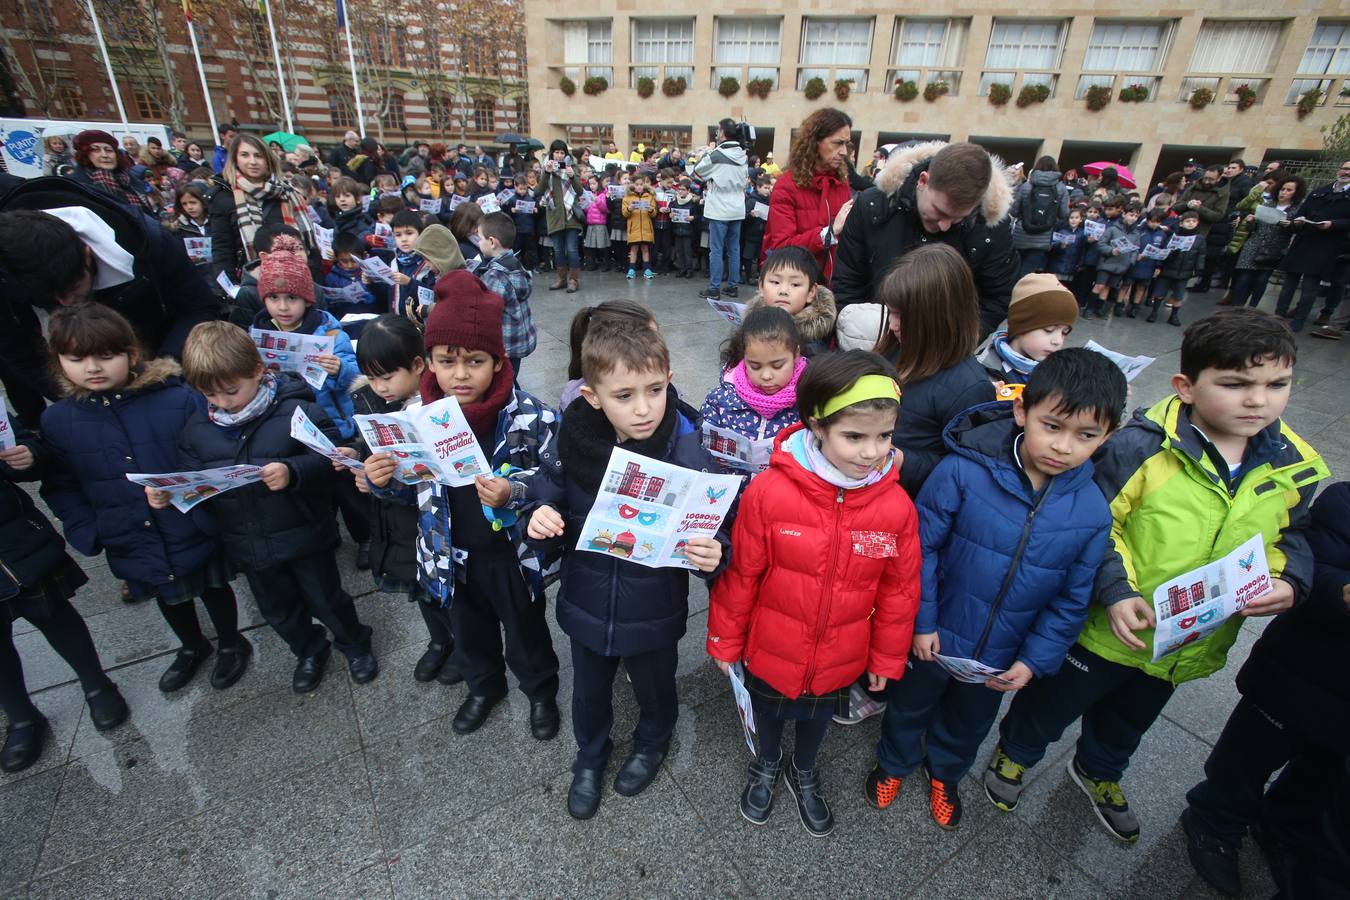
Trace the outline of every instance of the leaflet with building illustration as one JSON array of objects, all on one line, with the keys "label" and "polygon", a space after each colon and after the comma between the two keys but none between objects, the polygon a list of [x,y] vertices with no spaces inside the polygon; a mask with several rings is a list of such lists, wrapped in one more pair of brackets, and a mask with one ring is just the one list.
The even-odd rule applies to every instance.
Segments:
[{"label": "leaflet with building illustration", "polygon": [[1168,580],[1154,590],[1152,599],[1156,618],[1152,658],[1154,662],[1190,643],[1208,636],[1251,601],[1268,592],[1273,584],[1270,574],[1262,535],[1258,533],[1228,554],[1215,561]]},{"label": "leaflet with building illustration", "polygon": [[983,684],[987,682],[990,677],[1001,675],[1003,670],[990,667],[973,659],[945,656],[941,654],[934,654],[935,662],[956,680],[966,683]]},{"label": "leaflet with building illustration", "polygon": [[1162,260],[1167,258],[1173,250],[1170,246],[1159,246],[1150,243],[1142,246],[1141,251],[1141,257],[1148,259]]},{"label": "leaflet with building illustration", "polygon": [[743,727],[743,733],[746,744],[752,756],[758,756],[758,750],[756,745],[757,731],[751,697],[744,683],[744,666],[740,663],[735,663],[728,673],[734,700],[740,721]]},{"label": "leaflet with building illustration", "polygon": [[746,304],[737,302],[710,298],[706,302],[733,325],[741,325],[745,314]]},{"label": "leaflet with building illustration", "polygon": [[754,439],[729,429],[718,428],[705,420],[701,425],[703,445],[712,456],[728,466],[756,473],[766,468],[769,463],[769,456],[773,447],[774,437]]},{"label": "leaflet with building illustration", "polygon": [[1085,237],[1099,240],[1104,237],[1106,230],[1106,224],[1099,220],[1094,220],[1088,219],[1083,222]]},{"label": "leaflet with building illustration", "polygon": [[12,449],[17,445],[15,434],[4,402],[0,399],[0,451]]},{"label": "leaflet with building illustration", "polygon": [[308,384],[316,390],[324,385],[328,373],[316,362],[319,356],[333,355],[334,337],[250,328],[250,336],[258,348],[260,357],[265,367],[274,371],[287,371],[299,373]]},{"label": "leaflet with building illustration", "polygon": [[358,261],[361,268],[368,278],[388,284],[394,284],[394,272],[384,260],[377,256],[369,256]]},{"label": "leaflet with building illustration", "polygon": [[576,549],[610,555],[649,567],[693,567],[684,556],[688,538],[714,536],[735,500],[743,477],[703,473],[650,459],[616,447],[612,452],[595,501],[584,524]]},{"label": "leaflet with building illustration", "polygon": [[1190,250],[1195,242],[1197,235],[1184,235],[1174,234],[1170,238],[1166,246],[1170,250],[1178,252],[1186,252]]},{"label": "leaflet with building illustration", "polygon": [[399,465],[394,477],[407,485],[433,481],[454,487],[473,484],[475,476],[491,474],[490,465],[454,397],[447,397],[412,411],[385,414],[357,415],[353,418],[372,453],[389,453]]},{"label": "leaflet with building illustration", "polygon": [[310,420],[301,407],[297,406],[292,415],[290,430],[291,437],[315,452],[354,471],[364,471],[364,464],[357,460],[349,458],[338,451],[330,439]]},{"label": "leaflet with building illustration", "polygon": [[1108,349],[1090,339],[1084,346],[1084,348],[1104,355],[1119,367],[1126,378],[1127,382],[1131,382],[1148,366],[1155,362],[1155,358],[1141,355],[1135,356],[1129,356]]},{"label": "leaflet with building illustration", "polygon": [[125,478],[134,483],[167,492],[170,496],[171,504],[181,512],[187,512],[201,502],[226,491],[260,481],[262,468],[254,465],[236,465],[197,471],[154,474],[128,473]]}]

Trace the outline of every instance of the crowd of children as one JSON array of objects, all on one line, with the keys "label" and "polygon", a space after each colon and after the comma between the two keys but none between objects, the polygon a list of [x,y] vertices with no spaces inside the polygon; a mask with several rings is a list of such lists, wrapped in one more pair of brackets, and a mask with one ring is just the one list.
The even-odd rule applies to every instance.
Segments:
[{"label": "crowd of children", "polygon": [[[239,631],[231,579],[242,571],[264,618],[295,654],[294,691],[315,690],[336,644],[356,684],[378,677],[371,637],[336,567],[339,514],[380,590],[418,604],[428,646],[411,673],[417,681],[468,685],[452,729],[474,733],[507,694],[507,668],[530,703],[529,733],[544,742],[560,732],[559,665],[546,619],[548,587],[572,657],[571,729],[577,746],[567,810],[583,821],[598,813],[613,745],[613,682],[622,662],[640,714],[612,791],[633,797],[658,776],[678,722],[677,648],[688,627],[689,568],[655,568],[574,548],[614,448],[685,468],[745,474],[737,509],[713,536],[688,539],[685,559],[710,586],[706,652],[748,690],[758,734],[739,809],[751,824],[766,823],[783,780],[810,835],[827,836],[835,825],[817,758],[830,724],[859,684],[886,697],[875,766],[861,781],[868,803],[886,810],[922,767],[935,824],[955,830],[963,818],[959,789],[1009,692],[1014,695],[982,784],[995,807],[1016,808],[1029,770],[1075,720],[1083,727],[1068,770],[1111,835],[1131,843],[1141,831],[1122,786],[1131,758],[1179,684],[1219,671],[1245,617],[1275,615],[1303,600],[1325,574],[1306,533],[1315,485],[1330,474],[1319,455],[1283,421],[1298,348],[1279,318],[1244,307],[1195,321],[1185,330],[1172,394],[1125,420],[1126,379],[1105,354],[1063,347],[1078,318],[1168,306],[1173,325],[1203,246],[1192,209],[1175,218],[1110,194],[1055,230],[1047,268],[1017,281],[1005,326],[978,358],[979,298],[962,254],[939,243],[903,255],[877,289],[890,325],[874,350],[835,350],[835,303],[810,252],[785,247],[757,266],[758,291],[722,352],[719,382],[696,410],[675,387],[661,325],[642,304],[620,299],[581,309],[571,323],[569,381],[558,409],[522,390],[518,373],[537,345],[530,294],[550,199],[532,170],[515,177],[484,169],[437,184],[435,168],[421,179],[369,189],[346,177],[330,185],[329,266],[318,291],[305,247],[286,225],[258,229],[258,256],[229,319],[194,327],[178,363],[145,358],[123,317],[97,304],[60,311],[51,320],[50,351],[67,395],[0,457],[0,597],[0,686],[9,729],[0,763],[7,772],[30,766],[42,752],[48,726],[26,693],[9,629],[14,617],[28,617],[79,674],[96,728],[115,728],[129,713],[69,601],[85,577],[18,481],[38,479],[69,545],[88,557],[103,552],[133,599],[153,598],[181,645],[159,686],[179,691],[214,652],[211,685],[226,690],[246,673],[251,647]],[[566,195],[587,267],[690,277],[698,244],[698,186],[680,172],[576,173],[585,191]],[[1168,579],[1210,563],[1259,534],[1272,586],[1212,634],[1155,658],[1153,590]],[[453,396],[492,468],[467,487],[396,479],[397,459],[365,445],[355,415],[416,410]],[[239,465],[257,466],[257,480],[179,513],[165,490],[130,483],[128,473],[184,472]],[[1213,793],[1196,788],[1185,825],[1193,859],[1226,877],[1240,840]],[[329,338],[319,386],[265,365],[247,328]],[[361,471],[316,453],[291,436],[301,412]],[[743,437],[754,450],[744,466],[711,454],[707,428]],[[179,197],[183,233],[200,226],[202,196],[187,189]],[[199,597],[217,633],[213,646],[196,619]]]}]

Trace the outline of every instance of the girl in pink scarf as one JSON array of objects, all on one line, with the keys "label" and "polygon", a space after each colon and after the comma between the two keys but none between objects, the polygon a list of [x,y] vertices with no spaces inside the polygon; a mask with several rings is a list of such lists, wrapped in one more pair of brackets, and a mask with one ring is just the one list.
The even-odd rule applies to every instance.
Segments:
[{"label": "girl in pink scarf", "polygon": [[727,378],[710,392],[702,406],[704,442],[724,472],[756,473],[766,467],[773,440],[779,431],[800,421],[796,410],[797,384],[807,364],[799,332],[790,314],[776,306],[752,309],[724,347],[723,365],[729,369]]}]

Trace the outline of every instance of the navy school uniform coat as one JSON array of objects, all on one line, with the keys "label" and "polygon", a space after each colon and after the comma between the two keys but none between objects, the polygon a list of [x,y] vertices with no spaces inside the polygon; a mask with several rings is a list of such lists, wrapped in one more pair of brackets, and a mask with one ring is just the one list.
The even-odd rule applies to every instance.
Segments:
[{"label": "navy school uniform coat", "polygon": [[[631,656],[675,645],[686,632],[688,613],[688,570],[677,568],[649,568],[611,555],[573,550],[596,497],[565,472],[556,440],[541,450],[539,469],[530,485],[528,495],[531,507],[548,504],[561,514],[567,526],[563,538],[534,543],[549,558],[565,552],[557,601],[557,619],[564,632],[591,650],[607,656]],[[679,466],[702,471],[715,471],[711,457],[702,445],[699,413],[680,400],[672,387],[667,402],[676,405],[676,424],[660,460]],[[564,413],[561,429],[566,430],[579,418],[595,411],[580,397]],[[714,575],[724,570],[730,559],[730,532],[733,515],[728,515],[716,537],[723,546],[723,559]]]},{"label": "navy school uniform coat", "polygon": [[943,437],[951,451],[927,480],[917,499],[923,559],[921,604],[915,626],[915,634],[939,633],[940,652],[948,656],[974,659],[1001,670],[1020,660],[1041,679],[1057,671],[1082,628],[1091,598],[1096,570],[1107,549],[1111,516],[1107,501],[1094,481],[1092,461],[1050,478],[1040,491],[1034,491],[1015,456],[1015,442],[1021,431],[1014,422],[1011,402],[984,403],[959,415],[947,428]]},{"label": "navy school uniform coat", "polygon": [[41,419],[43,439],[52,449],[52,467],[42,486],[42,496],[62,522],[68,543],[87,557],[106,552],[109,567],[117,578],[162,586],[199,570],[211,556],[217,542],[190,519],[173,509],[151,510],[142,487],[126,479],[128,473],[157,473],[181,471],[177,438],[190,418],[199,410],[204,400],[182,382],[178,365],[168,358],[149,362],[124,390],[96,392],[76,390],[69,397],[45,409]]},{"label": "navy school uniform coat", "polygon": [[262,466],[283,461],[291,472],[290,484],[282,491],[270,491],[261,481],[225,492],[194,507],[190,514],[205,529],[217,535],[230,560],[246,570],[264,569],[333,549],[339,541],[332,505],[335,475],[330,461],[290,437],[290,419],[298,406],[334,444],[342,439],[302,378],[294,373],[277,373],[277,394],[264,414],[238,427],[224,428],[210,421],[204,401],[185,424],[180,441],[181,469],[189,471],[243,464]]},{"label": "navy school uniform coat", "polygon": [[37,508],[30,494],[16,482],[37,480],[43,476],[50,458],[49,449],[16,419],[11,419],[17,445],[29,447],[34,456],[34,465],[20,472],[0,460],[0,602],[16,596],[24,586],[38,585],[66,556],[65,543],[45,516]]}]

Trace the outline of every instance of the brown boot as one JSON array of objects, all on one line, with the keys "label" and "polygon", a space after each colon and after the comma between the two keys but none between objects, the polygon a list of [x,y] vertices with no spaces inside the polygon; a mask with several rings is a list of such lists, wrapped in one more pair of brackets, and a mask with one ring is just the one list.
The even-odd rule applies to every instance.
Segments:
[{"label": "brown boot", "polygon": [[566,287],[566,293],[576,293],[579,288],[579,282],[580,268],[573,267],[568,270],[567,276]]},{"label": "brown boot", "polygon": [[556,268],[556,281],[547,288],[551,291],[563,289],[567,287],[567,277],[569,270],[563,266]]}]

